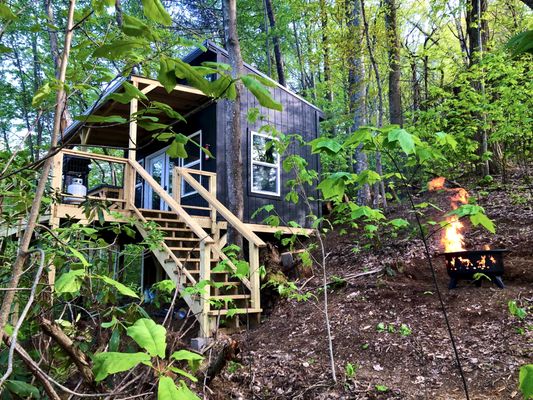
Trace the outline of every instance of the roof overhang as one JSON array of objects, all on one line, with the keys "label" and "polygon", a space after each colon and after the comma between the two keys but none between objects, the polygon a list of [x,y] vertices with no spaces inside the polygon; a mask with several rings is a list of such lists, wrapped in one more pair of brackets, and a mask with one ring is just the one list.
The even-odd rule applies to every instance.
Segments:
[{"label": "roof overhang", "polygon": [[[134,84],[146,95],[150,102],[155,101],[166,104],[185,117],[210,104],[212,100],[198,89],[189,86],[178,84],[169,94],[159,81],[141,76],[134,75],[121,79],[114,84],[101,96],[101,100],[92,106],[84,115],[117,116],[130,120],[130,104],[123,104],[109,98],[110,94],[123,92],[123,82],[127,81]],[[127,148],[130,127],[130,123],[91,123],[80,121],[75,121],[64,131],[62,143],[70,145],[94,145]],[[137,140],[139,144],[151,137],[156,132],[148,132],[138,125],[137,130]],[[162,113],[155,116],[159,117],[159,123],[170,124],[178,122]],[[146,102],[139,101],[139,111],[144,107]]]}]

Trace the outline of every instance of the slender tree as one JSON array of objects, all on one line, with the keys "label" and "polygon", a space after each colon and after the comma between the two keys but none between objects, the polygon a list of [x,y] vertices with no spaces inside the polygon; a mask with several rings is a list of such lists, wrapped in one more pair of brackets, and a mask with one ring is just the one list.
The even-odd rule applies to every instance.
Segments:
[{"label": "slender tree", "polygon": [[273,7],[272,0],[264,0],[265,5],[268,18],[271,30],[273,45],[278,81],[282,86],[286,86],[286,81],[284,69],[284,63],[280,43],[279,35],[276,29],[276,24],[275,15]]},{"label": "slender tree", "polygon": [[398,35],[397,10],[396,0],[384,0],[385,14],[385,22],[388,38],[388,51],[389,73],[389,116],[391,124],[403,125],[403,121],[401,95],[401,88],[400,84],[401,76],[400,51],[400,43]]}]

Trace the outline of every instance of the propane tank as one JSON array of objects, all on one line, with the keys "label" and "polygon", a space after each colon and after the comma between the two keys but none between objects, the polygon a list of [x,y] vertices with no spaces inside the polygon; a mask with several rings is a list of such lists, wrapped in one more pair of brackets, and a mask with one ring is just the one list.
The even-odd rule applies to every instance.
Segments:
[{"label": "propane tank", "polygon": [[[87,188],[83,184],[83,180],[80,178],[73,178],[71,184],[67,188],[67,193],[73,195],[82,197],[86,196],[87,192]],[[75,204],[79,204],[83,202],[83,198],[75,197],[68,197],[64,199],[68,203]]]}]

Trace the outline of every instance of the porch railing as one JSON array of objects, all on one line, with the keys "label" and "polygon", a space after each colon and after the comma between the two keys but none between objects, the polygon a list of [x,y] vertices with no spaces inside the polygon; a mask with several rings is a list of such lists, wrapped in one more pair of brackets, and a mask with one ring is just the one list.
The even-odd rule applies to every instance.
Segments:
[{"label": "porch railing", "polygon": [[[124,209],[127,202],[124,183],[128,168],[128,159],[99,154],[63,149],[53,157],[53,174],[51,182],[51,187],[62,204],[79,204],[87,200],[92,201],[107,202],[110,209]],[[76,186],[85,188],[85,194],[72,192],[73,185],[77,182],[81,182]]]}]

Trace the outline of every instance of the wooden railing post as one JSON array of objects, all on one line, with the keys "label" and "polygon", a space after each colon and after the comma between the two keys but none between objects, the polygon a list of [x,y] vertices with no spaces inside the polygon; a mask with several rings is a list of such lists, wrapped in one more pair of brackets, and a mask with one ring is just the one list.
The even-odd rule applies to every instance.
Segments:
[{"label": "wooden railing post", "polygon": [[51,185],[52,190],[61,193],[62,191],[62,182],[63,166],[63,162],[64,154],[60,150],[53,158],[52,176]]},{"label": "wooden railing post", "polygon": [[249,278],[251,286],[251,307],[255,309],[260,309],[260,274],[259,251],[259,247],[252,242],[249,241]]},{"label": "wooden railing post", "polygon": [[[215,241],[218,241],[220,237],[220,232],[218,228],[217,219],[217,213],[216,209],[212,204],[208,203],[210,208],[211,228],[211,233]],[[208,177],[209,179],[209,191],[214,198],[216,198],[217,192],[217,180],[216,175],[212,175]]]},{"label": "wooden railing post", "polygon": [[173,175],[172,188],[172,196],[177,203],[181,205],[181,183],[182,179],[177,166],[175,166],[172,171]]},{"label": "wooden railing post", "polygon": [[[200,327],[204,337],[210,337],[212,334],[212,329],[209,316],[210,306],[210,286],[206,285],[202,290],[203,293],[200,296],[201,310]],[[210,281],[211,263],[211,244],[206,244],[203,240],[200,243],[200,281]]]}]

